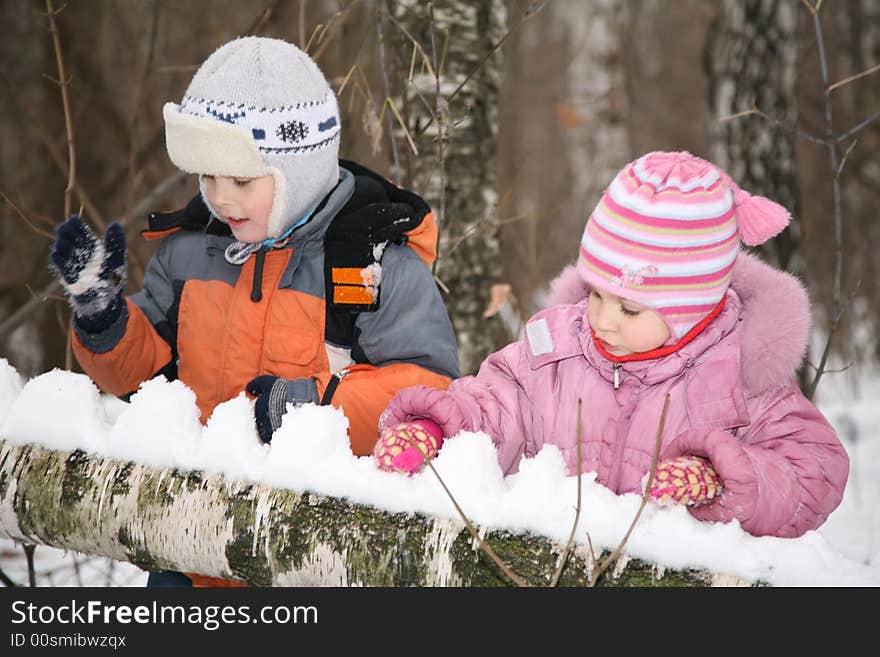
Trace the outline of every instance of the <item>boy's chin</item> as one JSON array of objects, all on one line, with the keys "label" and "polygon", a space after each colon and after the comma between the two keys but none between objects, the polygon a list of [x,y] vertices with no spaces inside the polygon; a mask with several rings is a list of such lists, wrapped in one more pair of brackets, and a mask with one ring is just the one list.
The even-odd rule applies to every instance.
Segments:
[{"label": "boy's chin", "polygon": [[267,237],[264,231],[258,231],[246,228],[236,230],[233,227],[232,232],[233,236],[237,241],[247,243],[255,243],[264,241]]}]

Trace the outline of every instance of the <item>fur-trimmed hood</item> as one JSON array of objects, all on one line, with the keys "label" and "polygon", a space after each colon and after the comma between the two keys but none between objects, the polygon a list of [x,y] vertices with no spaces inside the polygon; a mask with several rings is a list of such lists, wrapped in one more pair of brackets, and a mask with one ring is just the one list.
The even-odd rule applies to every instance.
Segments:
[{"label": "fur-trimmed hood", "polygon": [[[811,318],[809,300],[805,287],[795,276],[772,267],[754,255],[741,251],[736,260],[731,283],[741,300],[743,382],[750,393],[757,393],[789,380],[804,359],[811,329]],[[568,265],[551,283],[546,306],[577,303],[589,294],[589,288],[574,265]]]}]

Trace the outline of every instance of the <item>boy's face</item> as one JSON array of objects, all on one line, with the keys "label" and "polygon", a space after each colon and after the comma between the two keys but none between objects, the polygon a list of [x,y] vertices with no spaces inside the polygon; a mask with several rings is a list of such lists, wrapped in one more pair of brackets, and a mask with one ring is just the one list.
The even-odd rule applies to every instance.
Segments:
[{"label": "boy's face", "polygon": [[652,350],[662,346],[670,336],[670,331],[659,313],[647,307],[611,294],[593,289],[590,293],[588,312],[588,320],[592,329],[605,350],[612,355],[620,357]]},{"label": "boy's face", "polygon": [[212,207],[219,213],[221,218],[229,225],[236,240],[248,243],[256,243],[265,240],[268,235],[268,220],[273,204],[275,183],[273,176],[269,175],[256,178],[238,178],[204,175],[203,177],[208,199]]}]

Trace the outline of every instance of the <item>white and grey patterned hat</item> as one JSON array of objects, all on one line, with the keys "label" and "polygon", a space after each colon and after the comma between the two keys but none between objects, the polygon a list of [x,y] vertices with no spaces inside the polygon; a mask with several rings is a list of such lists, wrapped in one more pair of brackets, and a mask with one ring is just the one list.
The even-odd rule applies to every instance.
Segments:
[{"label": "white and grey patterned hat", "polygon": [[311,58],[295,46],[283,40],[259,37],[243,37],[226,43],[209,56],[195,74],[180,104],[166,103],[163,110],[166,128],[166,145],[171,161],[183,171],[199,174],[202,196],[206,197],[202,175],[256,177],[271,174],[275,180],[275,196],[268,224],[268,237],[277,238],[311,211],[335,186],[339,178],[338,160],[340,121],[336,97],[322,72]]}]

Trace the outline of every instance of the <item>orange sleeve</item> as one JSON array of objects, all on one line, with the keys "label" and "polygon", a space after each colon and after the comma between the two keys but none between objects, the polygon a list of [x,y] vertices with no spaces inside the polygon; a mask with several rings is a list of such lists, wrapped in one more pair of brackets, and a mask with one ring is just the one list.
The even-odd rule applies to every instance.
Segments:
[{"label": "orange sleeve", "polygon": [[355,456],[365,456],[371,454],[378,437],[378,419],[394,395],[401,389],[416,385],[424,385],[445,390],[451,382],[451,378],[435,373],[410,363],[395,363],[379,367],[368,365],[355,365],[348,368],[350,373],[341,380],[331,400],[331,405],[337,408],[341,408],[350,422],[349,433],[352,450]]},{"label": "orange sleeve", "polygon": [[171,360],[171,348],[158,334],[142,310],[128,298],[126,298],[128,317],[123,337],[110,351],[100,354],[95,354],[82,345],[74,330],[72,338],[74,354],[85,373],[89,375],[102,390],[114,395],[122,395],[135,391],[142,382],[151,378]]}]

